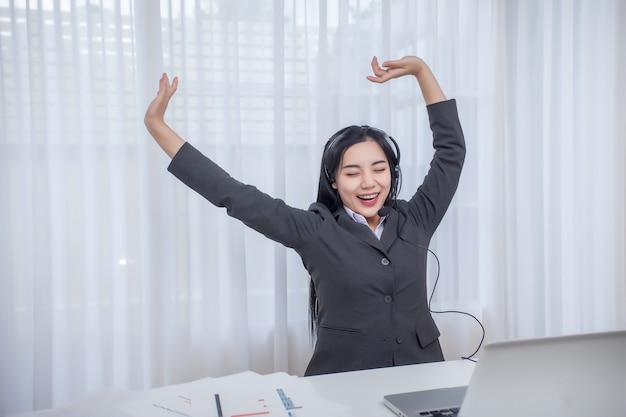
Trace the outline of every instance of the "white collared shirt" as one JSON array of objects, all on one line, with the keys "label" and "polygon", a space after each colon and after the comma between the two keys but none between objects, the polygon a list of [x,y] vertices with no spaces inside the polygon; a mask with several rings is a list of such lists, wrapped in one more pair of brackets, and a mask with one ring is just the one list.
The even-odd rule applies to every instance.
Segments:
[{"label": "white collared shirt", "polygon": [[[351,210],[351,209],[344,205],[344,208],[348,215],[351,219],[358,223],[363,224],[369,227],[366,218],[362,215]],[[380,241],[384,228],[384,222],[387,216],[382,216],[378,225],[373,232]]]}]

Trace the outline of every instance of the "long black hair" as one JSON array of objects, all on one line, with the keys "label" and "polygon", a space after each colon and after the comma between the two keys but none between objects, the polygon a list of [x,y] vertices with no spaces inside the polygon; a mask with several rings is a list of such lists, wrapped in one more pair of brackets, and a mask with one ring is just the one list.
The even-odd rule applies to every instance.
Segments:
[{"label": "long black hair", "polygon": [[[401,173],[399,165],[400,159],[400,150],[395,140],[383,131],[366,125],[361,126],[353,125],[344,128],[335,133],[326,143],[321,160],[321,164],[318,189],[317,202],[323,204],[332,212],[343,206],[338,191],[331,186],[335,181],[342,158],[346,150],[352,145],[370,140],[374,141],[381,147],[388,161],[391,173],[391,187],[383,206],[393,206],[401,185]],[[317,297],[314,283],[311,278],[309,292],[309,317],[311,334],[314,339],[317,333],[317,324],[318,314]]]}]

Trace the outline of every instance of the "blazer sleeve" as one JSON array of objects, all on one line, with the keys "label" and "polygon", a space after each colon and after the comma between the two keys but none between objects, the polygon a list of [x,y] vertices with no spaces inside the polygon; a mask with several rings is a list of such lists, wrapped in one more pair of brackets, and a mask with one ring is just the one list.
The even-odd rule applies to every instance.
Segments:
[{"label": "blazer sleeve", "polygon": [[303,210],[288,206],[283,200],[270,197],[253,186],[245,184],[233,178],[224,170],[190,144],[186,142],[173,158],[167,170],[192,189],[201,195],[214,205],[218,207],[226,208],[228,215],[241,221],[248,226],[269,238],[291,248],[298,248],[304,245],[317,230],[322,222],[319,212]]},{"label": "blazer sleeve", "polygon": [[428,172],[422,184],[410,200],[409,209],[418,222],[432,234],[440,223],[451,202],[458,185],[466,153],[464,137],[458,115],[456,101],[452,99],[427,106],[431,130],[433,134],[433,146],[435,150]]}]

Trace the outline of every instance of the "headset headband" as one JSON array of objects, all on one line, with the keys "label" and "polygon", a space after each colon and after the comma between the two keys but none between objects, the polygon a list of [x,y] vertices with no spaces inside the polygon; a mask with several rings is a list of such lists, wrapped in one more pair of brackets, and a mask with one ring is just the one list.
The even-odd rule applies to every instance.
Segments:
[{"label": "headset headband", "polygon": [[[368,131],[373,131],[378,133],[384,137],[387,142],[391,144],[392,149],[395,153],[396,159],[396,163],[395,168],[396,174],[399,170],[400,156],[400,151],[399,147],[397,143],[393,138],[383,131],[379,129],[371,127],[367,125],[360,126],[360,128],[365,131],[366,135]],[[349,128],[345,128],[340,134],[335,134],[335,136],[330,139],[328,144],[325,149],[323,155],[323,165],[325,174],[328,181],[332,184],[334,181],[330,175],[326,164],[327,154],[338,142],[344,138],[349,130]]]}]

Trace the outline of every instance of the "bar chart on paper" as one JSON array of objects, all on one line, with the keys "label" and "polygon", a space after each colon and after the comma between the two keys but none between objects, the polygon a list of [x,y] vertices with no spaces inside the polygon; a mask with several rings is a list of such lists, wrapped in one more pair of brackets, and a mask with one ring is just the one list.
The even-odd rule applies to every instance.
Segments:
[{"label": "bar chart on paper", "polygon": [[[282,402],[284,407],[286,411],[294,410],[302,408],[302,406],[295,406],[291,398],[287,397],[283,389],[277,389],[277,392]],[[291,412],[290,415],[292,415]]]},{"label": "bar chart on paper", "polygon": [[128,417],[311,417],[343,415],[344,407],[333,402],[329,402],[312,387],[308,380],[282,373],[261,375],[248,371],[219,378],[205,378],[187,383],[154,389],[127,403],[122,408]]},{"label": "bar chart on paper", "polygon": [[298,417],[297,411],[303,407],[295,404],[291,397],[286,394],[284,389],[278,388],[274,390],[268,390],[257,395],[250,395],[250,392],[246,393],[240,392],[235,396],[232,392],[224,394],[215,394],[215,403],[218,417],[238,417],[275,416]]}]

